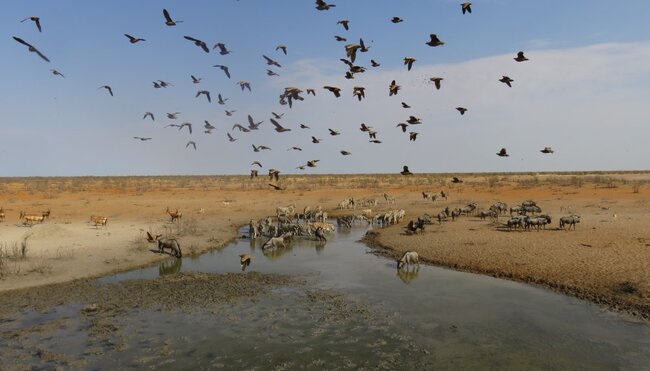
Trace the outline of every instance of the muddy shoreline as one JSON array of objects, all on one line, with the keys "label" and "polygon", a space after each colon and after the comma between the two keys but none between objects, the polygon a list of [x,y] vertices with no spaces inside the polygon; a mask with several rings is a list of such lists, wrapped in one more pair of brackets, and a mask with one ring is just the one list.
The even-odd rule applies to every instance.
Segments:
[{"label": "muddy shoreline", "polygon": [[[623,297],[586,289],[559,282],[517,274],[511,272],[483,269],[479,266],[452,264],[444,260],[432,259],[420,253],[420,261],[432,265],[459,271],[490,276],[496,278],[514,281],[549,289],[555,292],[585,300],[600,306],[608,310],[628,315],[636,319],[650,323],[650,305],[643,305],[626,301]],[[371,248],[374,254],[393,259],[399,259],[403,253],[400,250],[379,241],[381,232],[376,230],[368,232],[361,241]]]}]

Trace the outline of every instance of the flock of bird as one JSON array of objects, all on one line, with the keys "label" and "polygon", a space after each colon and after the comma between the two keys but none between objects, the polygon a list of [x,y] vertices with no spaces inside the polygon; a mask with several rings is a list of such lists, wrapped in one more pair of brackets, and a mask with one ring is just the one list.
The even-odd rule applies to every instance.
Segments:
[{"label": "flock of bird", "polygon": [[[355,64],[359,53],[368,53],[370,48],[361,38],[358,43],[349,43],[344,46],[345,58],[340,58],[347,68],[344,75],[346,79],[354,79],[355,75],[365,73],[368,68]],[[304,100],[302,88],[288,87],[279,95],[279,104],[291,108],[295,102]],[[419,118],[411,114],[406,121],[395,125],[404,133],[408,133],[409,141],[415,141],[419,133],[412,129],[423,122]],[[248,125],[234,124],[231,131],[238,130],[243,134],[258,130],[264,121],[255,121],[251,115],[247,115]],[[263,53],[262,57],[266,64],[266,74],[271,77],[280,76],[273,68],[282,68],[281,63]],[[280,123],[284,113],[273,113],[269,121],[277,133],[284,133],[293,130]],[[358,130],[368,134],[369,143],[382,144],[381,140],[377,139],[377,131],[362,122]],[[27,47],[29,52],[35,53],[46,62],[51,62],[40,50],[20,37],[13,36],[14,40]],[[183,37],[206,53],[210,53],[211,49],[206,42],[191,36]],[[166,9],[162,9],[164,24],[169,27],[176,26],[184,21],[174,20]],[[180,124],[173,123],[166,125],[165,128],[173,127],[180,131],[186,128],[190,136],[194,130],[191,122],[184,122]],[[446,44],[435,34],[429,34],[429,40],[423,43],[431,47],[440,47]],[[402,87],[393,79],[388,86],[388,96],[397,96]],[[365,86],[353,86],[352,96],[361,101],[365,98]],[[217,42],[211,50],[216,50],[223,56],[232,53],[223,42]],[[316,10],[327,11],[337,6],[321,0],[316,0]],[[336,86],[327,85],[322,88],[332,93],[335,98],[340,98],[343,90]],[[316,167],[319,160],[314,158],[295,168],[300,170]],[[433,76],[427,79],[439,91],[442,87],[443,77]],[[210,91],[202,89],[197,91],[195,98],[204,96],[208,103],[212,103],[212,96]],[[42,32],[41,19],[35,15],[21,20],[34,22],[38,32]],[[417,61],[416,57],[403,57],[403,62],[409,72]],[[222,71],[226,78],[231,79],[231,72],[227,65],[217,64],[212,66]],[[236,83],[242,90],[252,92],[251,83],[242,79]],[[174,86],[170,83],[162,80],[153,81],[153,87],[159,89]],[[514,80],[504,74],[498,81],[512,89]],[[208,120],[204,120],[204,134],[210,134],[217,129]],[[143,42],[147,40],[124,33],[129,43],[134,44]],[[460,3],[462,14],[472,13],[471,2]],[[519,51],[513,59],[518,63],[529,61],[523,51]],[[252,148],[255,153],[271,150],[269,146],[252,144]],[[215,99],[218,105],[225,106],[230,98],[224,98],[220,92]],[[337,22],[347,32],[350,28],[351,20],[342,19]],[[270,180],[279,181],[279,170],[269,169]],[[286,56],[288,52],[287,45],[279,45],[274,49]],[[165,113],[168,120],[177,120],[181,112]],[[110,96],[115,96],[111,85],[102,85],[97,89],[105,89]],[[156,121],[153,112],[146,112],[142,119]],[[196,141],[191,140],[186,143],[185,148],[197,149]],[[201,84],[202,78],[190,75],[192,83],[196,85]],[[468,108],[460,106],[455,108],[461,115],[466,115]],[[505,147],[495,154],[501,157],[509,157]],[[133,139],[145,142],[153,139],[150,137],[133,136]],[[230,143],[239,139],[227,131],[226,135]],[[341,135],[340,131],[328,128],[329,135],[334,136]],[[311,135],[311,143],[319,144],[323,139]],[[371,58],[370,63],[371,68],[377,68],[382,65]],[[399,17],[394,17],[389,21],[395,24],[405,21]],[[50,69],[53,75],[65,78],[63,74],[55,69]],[[306,95],[316,95],[316,89],[306,88]],[[551,147],[546,147],[539,152],[550,154],[554,152]],[[346,37],[335,35],[335,41],[348,42]],[[401,175],[411,175],[408,166],[404,166]],[[302,151],[302,147],[292,146],[286,151]],[[237,111],[224,109],[226,116],[231,116]],[[347,156],[353,154],[346,150],[340,150],[340,155]],[[401,102],[401,107],[405,109],[412,107],[405,102]],[[254,161],[251,166],[263,167],[259,161]],[[270,183],[269,186],[281,190],[279,185]],[[311,129],[305,124],[300,124],[300,129]],[[257,176],[257,170],[253,170],[250,177]]]}]

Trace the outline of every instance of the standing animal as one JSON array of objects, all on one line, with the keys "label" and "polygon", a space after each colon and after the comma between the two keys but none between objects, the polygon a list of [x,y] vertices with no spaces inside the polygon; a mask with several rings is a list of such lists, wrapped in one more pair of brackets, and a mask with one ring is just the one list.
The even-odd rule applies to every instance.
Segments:
[{"label": "standing animal", "polygon": [[107,227],[108,218],[107,217],[91,215],[90,220],[97,229],[98,226]]},{"label": "standing animal", "polygon": [[23,211],[21,211],[20,214],[19,219],[23,219],[23,224],[27,225],[28,223],[31,227],[34,223],[40,223],[44,222],[46,218],[42,215],[36,215],[30,214],[32,215],[28,215]]},{"label": "standing animal", "polygon": [[565,217],[561,217],[559,223],[560,228],[565,229],[565,225],[568,225],[568,230],[570,230],[572,225],[574,230],[575,230],[576,226],[580,221],[580,216],[576,215],[573,215]]},{"label": "standing animal", "polygon": [[45,220],[49,219],[51,212],[52,211],[48,208],[46,211],[42,212],[42,215],[44,219]]},{"label": "standing animal", "polygon": [[397,259],[397,268],[398,270],[402,268],[402,266],[406,266],[408,269],[408,266],[413,265],[417,265],[419,268],[419,256],[417,252],[413,251],[406,251],[398,261]]},{"label": "standing animal", "polygon": [[159,234],[154,237],[147,231],[147,241],[151,243],[157,243],[159,253],[165,253],[165,250],[170,250],[169,254],[177,258],[181,258],[182,254],[180,245],[175,238],[161,238],[163,234]]},{"label": "standing animal", "polygon": [[322,227],[318,227],[315,231],[315,236],[318,238],[319,242],[327,242],[327,240],[325,236],[325,232],[323,228]]},{"label": "standing animal", "polygon": [[169,214],[171,218],[171,222],[178,221],[182,218],[182,214],[177,208],[175,211],[171,211],[168,206],[165,212]]},{"label": "standing animal", "polygon": [[4,208],[0,207],[0,222],[4,222],[5,218],[5,214],[3,209]]}]

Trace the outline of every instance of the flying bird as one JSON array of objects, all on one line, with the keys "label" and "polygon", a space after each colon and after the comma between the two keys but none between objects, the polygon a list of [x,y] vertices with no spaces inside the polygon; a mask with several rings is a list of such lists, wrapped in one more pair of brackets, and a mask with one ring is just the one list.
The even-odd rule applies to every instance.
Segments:
[{"label": "flying bird", "polygon": [[367,126],[365,123],[361,123],[360,127],[360,131],[365,132],[369,132],[372,128],[371,126]]},{"label": "flying bird", "polygon": [[356,53],[357,51],[361,46],[357,44],[347,44],[345,47],[346,52],[346,56],[349,58],[353,64],[356,58]]},{"label": "flying bird", "polygon": [[396,95],[397,95],[401,87],[398,85],[397,85],[395,80],[392,80],[391,84],[389,86],[389,96]]},{"label": "flying bird", "polygon": [[340,97],[340,93],[341,89],[337,87],[331,86],[324,86],[323,88],[327,90],[328,90],[333,93],[336,98]]},{"label": "flying bird", "polygon": [[227,133],[227,136],[230,142],[233,142],[237,140],[237,138],[233,138],[230,133]]},{"label": "flying bird", "polygon": [[499,81],[505,84],[509,87],[512,87],[511,82],[515,81],[509,77],[504,75]]},{"label": "flying bird", "polygon": [[280,45],[276,46],[275,51],[279,50],[283,50],[282,51],[286,56],[287,54],[287,47],[284,45]]},{"label": "flying bird", "polygon": [[263,150],[271,150],[271,148],[263,145],[257,146],[256,147],[253,143],[252,145],[254,152],[259,152]]},{"label": "flying bird", "polygon": [[395,24],[403,22],[403,19],[399,17],[392,17],[391,20],[391,22]]},{"label": "flying bird", "polygon": [[196,46],[198,46],[204,50],[207,54],[210,51],[206,43],[203,41],[190,36],[184,36],[184,38],[188,40],[193,42]]},{"label": "flying bird", "polygon": [[402,107],[406,109],[411,108],[411,106],[404,102],[401,102]]},{"label": "flying bird", "polygon": [[430,34],[430,41],[426,42],[426,44],[432,47],[434,47],[444,45],[444,42],[440,41],[436,34]]},{"label": "flying bird", "polygon": [[374,67],[379,67],[380,65],[381,64],[375,61],[376,60],[371,59],[371,66]]},{"label": "flying bird", "polygon": [[406,123],[400,123],[396,125],[396,127],[400,127],[405,134],[407,127],[410,126]]},{"label": "flying bird", "polygon": [[217,128],[212,125],[206,120],[204,120],[204,128],[209,131],[216,129]]},{"label": "flying bird", "polygon": [[249,124],[248,128],[251,130],[258,130],[259,126],[265,121],[262,121],[255,123],[251,115],[248,115],[248,120]]},{"label": "flying bird", "polygon": [[199,84],[202,79],[203,78],[196,78],[195,76],[191,75],[192,82],[195,84]]},{"label": "flying bird", "polygon": [[259,161],[255,161],[251,163],[251,166],[256,165],[260,167],[261,168],[263,167],[261,163]]},{"label": "flying bird", "polygon": [[420,118],[416,117],[411,115],[407,121],[405,121],[409,124],[413,125],[420,124],[422,123]]},{"label": "flying bird", "polygon": [[365,98],[365,89],[364,87],[354,86],[353,89],[353,96],[357,96],[359,102],[360,101],[364,98]]},{"label": "flying bird", "polygon": [[540,150],[540,152],[546,154],[550,154],[554,153],[554,150],[550,147],[544,147],[544,149]]},{"label": "flying bird", "polygon": [[143,117],[143,120],[147,118],[148,117],[150,117],[152,121],[155,121],[153,113],[149,112],[146,112]]},{"label": "flying bird", "polygon": [[242,91],[244,91],[246,87],[251,93],[251,87],[249,82],[242,80],[236,83],[236,85],[237,83],[240,87]]},{"label": "flying bird", "polygon": [[503,157],[509,157],[509,153],[508,155],[506,148],[502,148],[499,152],[495,153],[498,155],[496,156]]},{"label": "flying bird", "polygon": [[337,24],[341,24],[347,32],[348,29],[349,31],[349,20],[345,19],[337,21]]},{"label": "flying bird", "polygon": [[523,51],[519,51],[514,59],[515,61],[520,62],[528,61],[528,58],[525,57]]},{"label": "flying bird", "polygon": [[278,76],[280,75],[275,72],[269,69],[265,70],[267,71],[267,75],[270,76]]},{"label": "flying bird", "polygon": [[346,38],[336,35],[334,36],[336,41],[341,42],[346,42],[347,40]]},{"label": "flying bird", "polygon": [[294,147],[289,148],[287,151],[293,150],[298,151],[302,151],[302,148],[294,146]]},{"label": "flying bird", "polygon": [[126,36],[131,44],[134,44],[141,41],[146,41],[145,39],[134,37],[128,34],[124,34],[124,36]]},{"label": "flying bird", "polygon": [[340,132],[336,131],[332,129],[328,128],[328,130],[330,134],[330,135],[335,136],[340,135]]},{"label": "flying bird", "polygon": [[51,69],[52,74],[56,76],[57,75],[62,77],[65,78],[65,76],[61,73],[55,69]]},{"label": "flying bird", "polygon": [[210,102],[211,104],[211,99],[210,92],[206,90],[202,90],[198,91],[195,97],[198,97],[202,94],[206,96],[209,103]]},{"label": "flying bird", "polygon": [[466,111],[467,111],[469,110],[463,107],[458,107],[455,109],[459,111],[461,115],[464,115]]},{"label": "flying bird", "polygon": [[171,83],[163,81],[164,80],[158,80],[159,85],[164,88],[168,87],[169,86],[174,86]]},{"label": "flying bird", "polygon": [[40,22],[40,17],[34,16],[30,16],[32,17],[28,17],[22,20],[21,23],[26,21],[29,20],[33,21],[35,24],[39,32],[42,32],[42,30]]},{"label": "flying bird", "polygon": [[352,155],[350,154],[352,153],[345,150],[341,150],[340,153],[345,156],[350,155]]},{"label": "flying bird", "polygon": [[409,170],[408,166],[404,165],[403,168],[403,170],[399,173],[402,175],[413,175]]},{"label": "flying bird", "polygon": [[321,160],[308,160],[306,165],[309,167],[316,167],[318,162]]},{"label": "flying bird", "polygon": [[278,114],[274,112],[271,112],[275,119],[279,119],[278,120],[282,118],[284,114],[285,113]]},{"label": "flying bird", "polygon": [[410,71],[414,62],[416,61],[416,58],[410,57],[405,57],[403,61],[404,61],[404,65],[408,66],[407,67],[407,70]]},{"label": "flying bird", "polygon": [[409,141],[415,141],[417,137],[418,133],[419,132],[409,132]]},{"label": "flying bird", "polygon": [[138,140],[143,141],[147,141],[153,139],[149,137],[136,137],[138,136],[132,138]]},{"label": "flying bird", "polygon": [[250,132],[250,129],[241,125],[237,123],[235,124],[234,124],[231,130],[234,130],[236,128],[240,130],[241,132],[245,132],[246,133]]},{"label": "flying bird", "polygon": [[236,110],[224,110],[227,116],[232,116],[235,111],[236,113]]},{"label": "flying bird", "polygon": [[178,115],[182,112],[175,112],[171,113],[168,113],[166,114],[168,119],[177,119],[177,115]]},{"label": "flying bird", "polygon": [[461,6],[462,14],[466,14],[466,12],[471,14],[472,11],[471,8],[472,3],[470,2],[464,2],[466,3],[462,3]]},{"label": "flying bird", "polygon": [[311,89],[310,88],[306,89],[306,91],[308,95],[311,94],[314,96],[316,96],[316,94],[315,89]]},{"label": "flying bird", "polygon": [[316,9],[321,11],[325,10],[329,10],[331,8],[337,6],[334,4],[328,4],[323,0],[316,0]]},{"label": "flying bird", "polygon": [[311,137],[312,139],[312,143],[318,144],[319,143],[323,140],[321,139],[319,139],[313,136]]},{"label": "flying bird", "polygon": [[244,271],[251,263],[252,258],[253,260],[253,256],[246,254],[241,254],[239,255],[240,259],[241,270]]},{"label": "flying bird", "polygon": [[371,140],[368,142],[376,144],[380,144],[383,143],[379,140],[373,139],[375,140]]},{"label": "flying bird", "polygon": [[225,73],[228,78],[231,78],[231,76],[229,72],[229,68],[227,66],[223,65],[213,65],[213,67],[219,67]]},{"label": "flying bird", "polygon": [[185,148],[187,149],[190,145],[193,146],[194,150],[198,149],[196,147],[196,143],[193,141],[188,141]]},{"label": "flying bird", "polygon": [[218,43],[214,45],[213,49],[219,48],[220,49],[219,54],[222,55],[226,55],[230,53],[231,53],[231,51],[227,49],[224,43]]},{"label": "flying bird", "polygon": [[181,23],[184,21],[175,21],[170,17],[169,12],[165,9],[163,9],[163,14],[166,21],[165,24],[168,26],[174,26],[178,24],[176,23]]},{"label": "flying bird", "polygon": [[163,87],[157,82],[155,80],[153,83],[154,88],[158,89]]},{"label": "flying bird", "polygon": [[188,127],[189,133],[192,134],[192,124],[188,122],[185,122],[180,125],[178,129],[179,131],[183,129],[184,127]]},{"label": "flying bird", "polygon": [[369,47],[366,47],[366,46],[362,38],[360,38],[359,51],[364,52],[364,53],[369,51]]},{"label": "flying bird", "polygon": [[274,125],[275,129],[275,131],[280,133],[282,132],[291,131],[291,129],[287,128],[285,128],[278,123],[277,121],[272,118],[270,120],[273,125]]},{"label": "flying bird", "polygon": [[304,124],[300,124],[300,128],[303,129],[310,129],[310,127]]},{"label": "flying bird", "polygon": [[431,77],[429,80],[434,83],[435,86],[438,91],[441,87],[441,81],[445,79],[444,78],[438,77]]},{"label": "flying bird", "polygon": [[281,65],[276,61],[270,58],[265,55],[262,55],[265,60],[266,60],[268,66],[269,65],[273,65],[278,67],[281,68]]},{"label": "flying bird", "polygon": [[111,87],[107,85],[102,85],[104,86],[101,86],[97,89],[101,89],[103,88],[107,90],[111,96],[115,96],[113,94],[112,88]]},{"label": "flying bird", "polygon": [[13,36],[14,40],[28,47],[29,52],[34,52],[45,61],[50,62],[50,60],[43,54],[37,49],[33,46],[22,39],[15,36]]},{"label": "flying bird", "polygon": [[230,98],[222,98],[222,96],[219,92],[218,97],[218,104],[223,105],[225,105],[225,101],[226,101]]}]

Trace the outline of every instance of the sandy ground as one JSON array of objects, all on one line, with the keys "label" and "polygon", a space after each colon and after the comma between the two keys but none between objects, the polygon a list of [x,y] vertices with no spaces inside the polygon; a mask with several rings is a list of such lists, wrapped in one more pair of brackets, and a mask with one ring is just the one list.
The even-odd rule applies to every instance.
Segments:
[{"label": "sandy ground", "polygon": [[[454,208],[476,201],[482,210],[498,199],[511,205],[532,199],[555,219],[547,231],[504,232],[495,224],[472,217],[430,226],[423,235],[412,236],[403,234],[403,224],[383,229],[371,236],[373,243],[398,253],[408,250],[418,251],[423,259],[434,264],[545,285],[569,294],[628,311],[639,316],[650,316],[650,197],[650,173],[628,174],[528,175],[467,175],[462,184],[451,184],[449,176],[435,175],[409,177],[391,176],[332,176],[292,177],[283,179],[284,192],[269,189],[265,177],[251,181],[245,177],[87,178],[0,179],[0,201],[7,218],[0,225],[0,292],[107,274],[153,263],[167,257],[149,251],[155,247],[145,241],[145,231],[178,237],[186,256],[222,246],[237,236],[236,227],[247,223],[251,219],[273,214],[277,205],[295,204],[299,208],[320,205],[336,214],[347,214],[355,211],[334,211],[339,201],[346,197],[377,198],[380,202],[373,212],[397,208],[406,209],[406,221],[424,213],[435,215],[446,206]],[[50,208],[52,218],[43,224],[26,227],[18,219],[18,212],[39,213]],[[557,230],[559,217],[572,212],[582,215],[582,221],[575,232]],[[421,191],[450,191],[449,200],[431,202],[422,199]],[[108,228],[94,228],[88,221],[91,214],[109,217]],[[180,223],[171,223],[165,207],[180,209],[183,215]],[[385,192],[397,198],[396,204],[387,206],[382,196]],[[27,240],[27,257],[20,257],[21,242]]]}]

